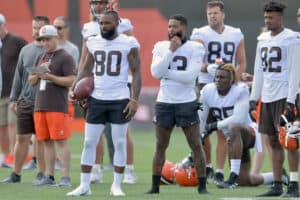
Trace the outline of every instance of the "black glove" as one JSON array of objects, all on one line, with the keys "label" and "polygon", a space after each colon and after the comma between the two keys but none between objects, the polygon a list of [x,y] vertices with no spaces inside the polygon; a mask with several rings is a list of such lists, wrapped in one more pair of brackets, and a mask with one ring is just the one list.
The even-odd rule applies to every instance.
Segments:
[{"label": "black glove", "polygon": [[213,131],[218,130],[217,126],[217,122],[213,122],[213,123],[206,124],[205,129],[201,134],[201,138],[203,145],[205,140]]},{"label": "black glove", "polygon": [[249,103],[249,110],[250,116],[252,120],[252,121],[256,122],[256,116],[255,118],[254,113],[256,113],[257,101],[253,100],[252,99]]},{"label": "black glove", "polygon": [[288,121],[289,122],[294,122],[297,114],[297,111],[295,105],[289,102],[287,102],[285,103],[285,107],[283,113],[283,114],[286,118]]}]

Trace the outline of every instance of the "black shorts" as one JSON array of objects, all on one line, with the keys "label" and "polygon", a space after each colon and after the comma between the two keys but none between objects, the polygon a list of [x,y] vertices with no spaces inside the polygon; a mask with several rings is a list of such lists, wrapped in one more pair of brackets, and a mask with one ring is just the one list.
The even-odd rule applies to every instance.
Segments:
[{"label": "black shorts", "polygon": [[261,105],[260,116],[258,126],[259,132],[263,134],[272,135],[278,135],[279,127],[280,123],[280,119],[281,115],[283,112],[286,100],[287,99],[281,99],[274,102],[266,103],[261,102],[263,103]]},{"label": "black shorts", "polygon": [[195,101],[191,102],[174,104],[157,102],[155,106],[155,116],[154,123],[158,126],[169,128],[173,127],[176,125],[178,127],[188,127],[193,125],[199,123],[199,118],[197,110],[201,107],[200,106],[199,102]]},{"label": "black shorts", "polygon": [[35,132],[33,115],[34,113],[34,103],[32,102],[26,102],[25,100],[21,99],[17,101],[17,134],[23,135],[28,134],[34,134]]},{"label": "black shorts", "polygon": [[90,96],[87,100],[87,104],[88,106],[86,112],[86,121],[87,123],[96,124],[104,124],[108,122],[110,123],[117,124],[123,124],[128,122],[131,120],[125,118],[127,114],[128,113],[123,113],[123,111],[128,103],[130,99],[118,100],[98,100]]}]

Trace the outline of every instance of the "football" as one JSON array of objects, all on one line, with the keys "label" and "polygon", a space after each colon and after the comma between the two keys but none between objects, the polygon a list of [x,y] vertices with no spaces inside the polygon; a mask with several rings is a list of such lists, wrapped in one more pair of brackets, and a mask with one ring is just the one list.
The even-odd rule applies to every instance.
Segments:
[{"label": "football", "polygon": [[78,81],[75,86],[74,89],[74,98],[79,101],[80,100],[87,99],[85,98],[89,97],[92,92],[94,88],[94,81],[93,77],[89,76],[90,77],[85,77]]}]

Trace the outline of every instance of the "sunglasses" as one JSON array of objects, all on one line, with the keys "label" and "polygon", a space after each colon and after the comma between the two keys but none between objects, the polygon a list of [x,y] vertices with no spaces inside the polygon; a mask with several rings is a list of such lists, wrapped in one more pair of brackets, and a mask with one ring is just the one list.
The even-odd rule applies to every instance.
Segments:
[{"label": "sunglasses", "polygon": [[65,28],[67,26],[56,26],[54,27],[58,30],[61,30]]}]

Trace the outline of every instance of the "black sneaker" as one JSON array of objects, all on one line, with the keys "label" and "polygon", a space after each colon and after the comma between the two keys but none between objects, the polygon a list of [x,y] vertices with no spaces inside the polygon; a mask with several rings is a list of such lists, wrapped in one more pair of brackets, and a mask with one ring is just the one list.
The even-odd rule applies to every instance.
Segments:
[{"label": "black sneaker", "polygon": [[159,189],[160,188],[156,186],[152,186],[150,190],[144,194],[159,194],[160,193]]},{"label": "black sneaker", "polygon": [[266,197],[277,196],[281,196],[283,192],[281,181],[280,183],[276,182],[278,183],[273,183],[269,191],[266,192],[256,196],[257,197]]},{"label": "black sneaker", "polygon": [[2,183],[20,183],[21,181],[21,176],[18,175],[13,172],[12,172],[9,177],[5,178],[7,179],[2,180]]},{"label": "black sneaker", "polygon": [[239,176],[233,172],[231,172],[229,178],[224,182],[220,182],[215,185],[219,188],[227,188],[232,189],[238,186],[239,178]]},{"label": "black sneaker", "polygon": [[295,197],[299,197],[299,191],[298,182],[293,181],[291,182],[290,182],[287,188],[287,191],[280,196],[286,198]]},{"label": "black sneaker", "polygon": [[214,176],[214,171],[213,167],[206,167],[206,175],[207,179],[212,179]]},{"label": "black sneaker", "polygon": [[221,182],[224,182],[224,174],[220,172],[216,172],[214,175],[214,183],[217,184]]}]

